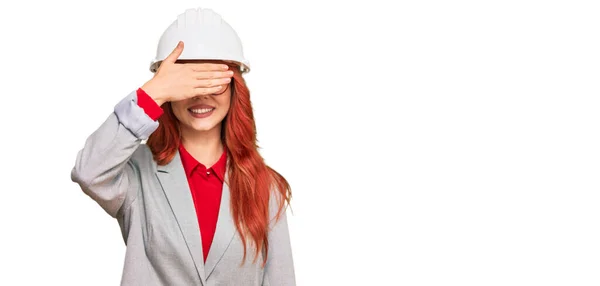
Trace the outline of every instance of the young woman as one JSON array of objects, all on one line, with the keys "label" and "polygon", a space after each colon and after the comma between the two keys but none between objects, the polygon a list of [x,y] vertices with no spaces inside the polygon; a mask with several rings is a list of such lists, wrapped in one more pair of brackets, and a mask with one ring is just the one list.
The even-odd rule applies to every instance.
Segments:
[{"label": "young woman", "polygon": [[[126,253],[121,285],[241,285],[295,285],[294,269],[285,210],[291,196],[289,184],[281,175],[266,165],[257,150],[256,132],[249,92],[241,72],[248,69],[247,63],[230,54],[236,41],[226,41],[228,25],[211,10],[186,10],[162,37],[161,48],[177,46],[167,56],[159,59],[152,68],[158,67],[153,78],[121,100],[107,119],[86,141],[83,149],[78,152],[76,162],[71,174],[73,181],[119,223],[126,246]],[[205,51],[224,51],[229,53],[208,55]]]}]

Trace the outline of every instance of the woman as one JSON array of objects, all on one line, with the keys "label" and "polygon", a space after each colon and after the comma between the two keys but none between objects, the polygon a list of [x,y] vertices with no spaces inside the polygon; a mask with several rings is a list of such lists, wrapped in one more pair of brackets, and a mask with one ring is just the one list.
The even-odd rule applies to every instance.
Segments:
[{"label": "woman", "polygon": [[[78,151],[76,163],[72,171],[72,180],[119,223],[127,247],[121,285],[296,285],[285,209],[291,195],[288,183],[282,176],[266,165],[257,150],[255,127],[248,89],[242,76],[249,66],[242,57],[235,32],[213,11],[205,9],[189,9],[163,33],[159,46],[159,55],[151,67],[155,74],[150,80],[119,102],[107,119],[87,140],[82,150]],[[160,56],[165,47],[170,47],[168,56]]]}]

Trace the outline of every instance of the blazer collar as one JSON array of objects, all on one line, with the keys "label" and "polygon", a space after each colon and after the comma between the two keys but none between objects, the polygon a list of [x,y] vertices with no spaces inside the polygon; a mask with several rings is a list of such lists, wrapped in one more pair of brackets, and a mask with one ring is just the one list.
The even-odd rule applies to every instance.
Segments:
[{"label": "blazer collar", "polygon": [[172,161],[164,166],[157,166],[157,175],[174,214],[191,255],[203,285],[207,285],[206,281],[229,246],[233,238],[236,231],[230,209],[230,193],[228,175],[229,160],[227,160],[227,165],[224,177],[226,182],[223,185],[222,195],[216,229],[211,247],[205,265],[203,259],[203,253],[200,229],[191,193],[183,165],[181,159],[181,154],[177,151]]}]

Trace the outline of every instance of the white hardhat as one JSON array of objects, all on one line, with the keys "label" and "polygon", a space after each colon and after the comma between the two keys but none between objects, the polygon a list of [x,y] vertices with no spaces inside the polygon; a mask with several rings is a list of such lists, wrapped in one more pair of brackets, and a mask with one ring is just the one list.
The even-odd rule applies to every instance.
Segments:
[{"label": "white hardhat", "polygon": [[178,59],[183,60],[221,60],[238,64],[242,73],[249,72],[250,68],[249,63],[244,57],[241,41],[237,34],[230,25],[223,20],[222,17],[210,9],[188,9],[183,13],[165,30],[160,39],[157,50],[156,58],[151,62],[150,69],[151,72],[156,72],[161,62],[170,54],[180,41],[184,41],[184,50]]}]

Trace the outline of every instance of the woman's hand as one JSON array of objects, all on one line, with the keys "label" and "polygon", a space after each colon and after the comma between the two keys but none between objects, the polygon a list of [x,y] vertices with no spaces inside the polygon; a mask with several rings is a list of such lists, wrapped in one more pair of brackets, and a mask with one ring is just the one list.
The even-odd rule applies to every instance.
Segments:
[{"label": "woman's hand", "polygon": [[230,83],[234,71],[230,71],[228,66],[224,64],[204,63],[189,63],[181,64],[176,62],[183,50],[183,42],[180,41],[177,46],[167,58],[163,61],[153,77],[141,87],[159,106],[166,102],[184,100],[196,96],[215,93],[221,89],[222,85]]}]

